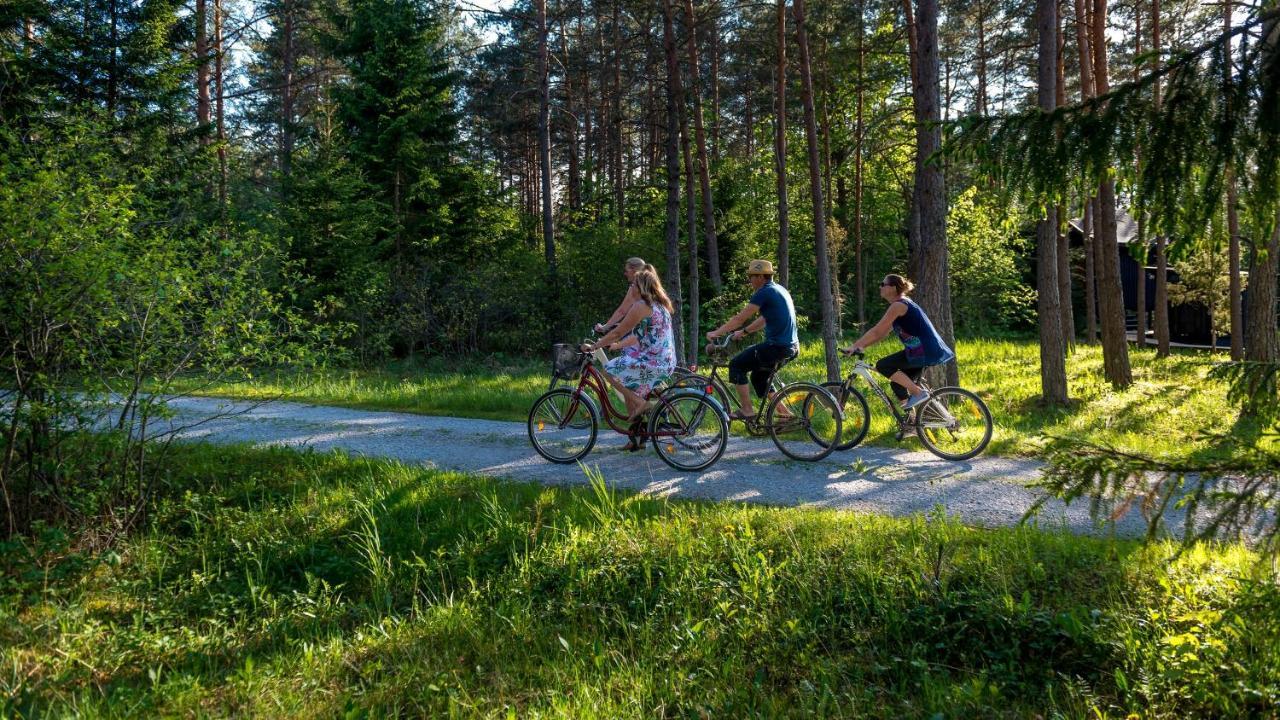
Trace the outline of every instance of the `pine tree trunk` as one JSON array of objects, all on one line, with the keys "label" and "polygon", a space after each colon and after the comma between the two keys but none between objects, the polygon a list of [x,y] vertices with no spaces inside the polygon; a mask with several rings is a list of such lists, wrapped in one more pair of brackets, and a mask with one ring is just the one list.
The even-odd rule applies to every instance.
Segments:
[{"label": "pine tree trunk", "polygon": [[709,14],[709,27],[711,54],[711,62],[710,66],[712,99],[711,155],[713,164],[718,166],[720,161],[720,86],[719,82],[720,68],[720,41],[719,22],[720,8],[718,2],[713,0]]},{"label": "pine tree trunk", "polygon": [[[1051,209],[1037,225],[1038,270],[1037,303],[1040,346],[1042,401],[1045,405],[1064,405],[1068,402],[1065,366],[1065,346],[1058,283],[1058,222],[1055,209]],[[1038,0],[1036,16],[1039,41],[1038,74],[1038,98],[1040,108],[1047,113],[1056,108],[1057,41],[1056,0]]]},{"label": "pine tree trunk", "polygon": [[224,105],[225,87],[223,34],[223,21],[221,0],[214,0],[213,37],[214,73],[217,89],[215,106],[216,120],[217,154],[219,166],[218,198],[221,209],[224,233],[226,224],[228,172]]},{"label": "pine tree trunk", "polygon": [[614,0],[613,28],[614,60],[612,64],[613,94],[613,105],[611,118],[614,178],[614,203],[619,227],[626,225],[625,190],[626,169],[624,165],[624,121],[622,107],[621,68],[623,61],[620,22],[620,0]]},{"label": "pine tree trunk", "polygon": [[866,306],[866,283],[863,228],[864,154],[863,148],[866,131],[864,118],[865,114],[865,0],[858,0],[858,28],[855,127],[855,161],[853,226],[855,267],[855,283],[857,302],[858,332],[863,332],[867,329]]},{"label": "pine tree trunk", "polygon": [[538,161],[540,168],[542,231],[547,274],[548,294],[546,305],[548,309],[548,328],[552,342],[561,337],[559,305],[559,283],[556,258],[552,204],[550,128],[549,116],[550,96],[546,0],[536,0],[538,31],[538,80],[539,84]]},{"label": "pine tree trunk", "polygon": [[[1224,169],[1226,190],[1226,211],[1229,240],[1229,285],[1228,289],[1230,304],[1230,355],[1233,361],[1240,361],[1244,356],[1244,335],[1241,281],[1240,277],[1241,261],[1237,189],[1235,171],[1229,158]],[[1223,29],[1225,33],[1231,29],[1232,3],[1223,3]],[[1223,64],[1224,82],[1229,88],[1232,81],[1232,70],[1230,64]],[[1158,50],[1158,24],[1156,45]],[[1153,0],[1157,8],[1159,0]]]},{"label": "pine tree trunk", "polygon": [[[1170,340],[1168,293],[1168,266],[1166,252],[1167,240],[1164,235],[1158,235],[1155,240],[1155,263],[1156,267],[1153,328],[1157,346],[1157,357],[1168,357],[1170,353]],[[1160,0],[1152,0],[1152,31],[1153,51],[1156,57],[1155,62],[1160,64],[1161,42],[1161,21]],[[1153,102],[1157,112],[1162,104],[1161,81],[1158,76],[1153,83]]]},{"label": "pine tree trunk", "polygon": [[[680,115],[680,138],[685,177],[686,217],[688,245],[688,309],[689,319],[686,331],[689,339],[686,348],[686,364],[692,367],[697,365],[699,350],[701,346],[700,321],[700,285],[699,248],[697,228],[697,199],[695,193],[694,178],[695,170],[691,145],[689,125],[682,90],[677,109]],[[665,14],[674,15],[670,0],[663,0]]]},{"label": "pine tree trunk", "polygon": [[1097,308],[1097,301],[1096,290],[1097,284],[1095,230],[1096,200],[1089,198],[1084,201],[1082,227],[1082,234],[1085,253],[1085,301],[1086,323],[1086,344],[1092,345],[1098,343]]},{"label": "pine tree trunk", "polygon": [[[949,263],[945,224],[947,207],[943,169],[933,156],[941,148],[938,27],[938,0],[919,0],[915,19],[916,75],[913,91],[917,151],[913,202],[917,249],[914,273],[918,287],[917,300],[946,342],[954,348],[954,340],[948,272]],[[934,384],[958,385],[958,368],[954,360],[944,368],[933,368],[928,374]]]},{"label": "pine tree trunk", "polygon": [[1280,339],[1277,335],[1277,274],[1280,270],[1280,215],[1276,215],[1276,223],[1264,254],[1255,252],[1255,259],[1253,269],[1249,276],[1248,336],[1249,341],[1245,351],[1245,358],[1250,361],[1272,363],[1280,362]]},{"label": "pine tree trunk", "polygon": [[281,101],[280,169],[282,177],[287,178],[291,175],[294,143],[294,90],[293,86],[295,68],[294,45],[294,0],[283,0],[283,16],[281,28],[282,36],[282,59],[283,83]]},{"label": "pine tree trunk", "polygon": [[[576,212],[580,207],[580,175],[579,118],[575,110],[574,99],[575,80],[569,69],[569,44],[565,20],[562,16],[560,26],[562,62],[565,66],[565,108],[567,116],[568,130],[567,136],[569,144],[568,155],[568,165],[567,192],[569,209]],[[578,8],[579,16],[582,11]]]},{"label": "pine tree trunk", "polygon": [[[210,76],[207,0],[196,0],[194,13],[195,25],[195,51],[197,67],[196,81],[197,99],[196,113],[198,125],[203,129],[208,127],[211,121]],[[200,138],[201,145],[207,145],[209,141],[207,134],[201,133]]]},{"label": "pine tree trunk", "polygon": [[[1055,208],[1057,219],[1057,247],[1059,303],[1061,310],[1060,326],[1064,343],[1064,353],[1075,343],[1075,335],[1069,238],[1066,229],[1067,216],[1065,206],[1060,204]],[[1065,75],[1065,35],[1063,31],[1062,5],[1055,1],[1055,31],[1057,36],[1055,66],[1055,103],[1060,107],[1067,105]]]},{"label": "pine tree trunk", "polygon": [[[1119,269],[1119,249],[1117,239],[1116,201],[1114,180],[1104,180],[1099,187],[1099,222],[1097,267],[1098,273],[1098,291],[1101,315],[1104,374],[1115,388],[1125,388],[1133,383],[1128,354],[1123,297]],[[1092,39],[1095,88],[1099,97],[1109,92],[1105,29],[1107,13],[1107,0],[1094,0]]]},{"label": "pine tree trunk", "polygon": [[818,286],[825,360],[828,381],[840,380],[840,364],[836,346],[838,334],[831,282],[832,277],[826,230],[818,131],[816,118],[810,55],[805,22],[805,0],[793,0],[793,17],[795,24],[801,76],[801,89],[808,154],[815,235],[815,251],[817,266],[816,282]]},{"label": "pine tree trunk", "polygon": [[[680,108],[683,104],[683,95],[680,80],[673,18],[669,0],[663,0],[663,43],[666,67],[667,90],[666,105],[665,165],[666,171],[666,210],[664,230],[666,267],[665,282],[675,307],[672,319],[677,358],[693,357],[696,364],[696,341],[692,346],[693,350],[687,356],[683,351],[683,302],[681,284],[679,234],[680,218],[680,161],[678,144]],[[696,330],[692,337],[696,340]]]},{"label": "pine tree trunk", "polygon": [[[1147,246],[1146,221],[1141,208],[1135,208],[1138,240],[1135,260],[1137,265],[1137,284],[1135,298],[1135,312],[1136,316],[1135,343],[1137,348],[1146,348],[1147,325],[1146,278]],[[1140,10],[1140,2],[1135,1],[1134,57],[1142,57],[1142,15]],[[1138,175],[1141,176],[1142,160],[1142,146],[1140,141],[1135,148],[1135,157]],[[1141,67],[1135,62],[1133,70],[1135,82],[1141,75]]]},{"label": "pine tree trunk", "polygon": [[789,221],[786,152],[786,58],[785,17],[786,0],[777,0],[777,63],[775,73],[775,134],[774,149],[779,237],[778,244],[778,270],[779,282],[785,287],[789,287]]},{"label": "pine tree trunk", "polygon": [[714,200],[712,196],[705,136],[702,115],[701,93],[699,79],[699,65],[696,38],[696,20],[692,0],[685,0],[685,10],[688,28],[688,46],[690,85],[690,91],[693,101],[693,112],[698,164],[699,181],[702,198],[702,208],[709,276],[714,290],[719,293],[722,283],[719,262],[716,224],[714,214]]}]

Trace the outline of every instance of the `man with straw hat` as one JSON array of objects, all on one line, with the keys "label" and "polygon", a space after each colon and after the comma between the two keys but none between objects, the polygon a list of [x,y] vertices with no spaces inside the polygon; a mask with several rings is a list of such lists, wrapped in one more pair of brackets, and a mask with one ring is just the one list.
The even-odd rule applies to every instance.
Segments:
[{"label": "man with straw hat", "polygon": [[746,348],[731,360],[728,367],[730,381],[736,385],[742,408],[729,416],[733,419],[745,420],[754,416],[747,383],[749,377],[758,397],[764,397],[768,392],[769,375],[780,363],[795,357],[799,350],[796,317],[793,300],[787,290],[773,281],[774,269],[769,260],[753,260],[748,264],[747,277],[754,291],[748,305],[718,328],[705,334],[709,340],[724,336],[732,328],[741,328],[734,331],[734,339],[739,339],[747,333],[765,329],[765,341]]}]

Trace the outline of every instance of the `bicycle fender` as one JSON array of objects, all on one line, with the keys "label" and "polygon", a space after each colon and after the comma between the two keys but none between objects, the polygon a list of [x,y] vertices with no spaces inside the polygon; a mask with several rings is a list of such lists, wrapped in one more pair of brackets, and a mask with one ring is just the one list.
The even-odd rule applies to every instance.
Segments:
[{"label": "bicycle fender", "polygon": [[717,412],[727,424],[729,421],[728,414],[718,401],[713,393],[711,394],[689,388],[679,388],[669,394],[664,396],[664,398],[675,398],[689,396],[695,396],[702,397],[710,401]]}]

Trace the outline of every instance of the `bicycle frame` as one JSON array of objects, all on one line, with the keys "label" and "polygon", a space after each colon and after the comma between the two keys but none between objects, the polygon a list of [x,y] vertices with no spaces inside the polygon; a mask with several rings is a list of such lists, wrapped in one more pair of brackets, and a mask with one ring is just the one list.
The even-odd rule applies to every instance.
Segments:
[{"label": "bicycle frame", "polygon": [[[843,383],[842,391],[847,390],[852,384],[853,378],[858,377],[862,378],[875,394],[889,409],[897,422],[901,424],[911,418],[911,411],[903,411],[897,403],[893,401],[875,377],[874,373],[874,367],[859,358]],[[922,382],[920,387],[927,387]]]},{"label": "bicycle frame", "polygon": [[[573,417],[579,402],[591,400],[586,394],[589,391],[595,394],[595,402],[600,409],[604,421],[612,430],[621,434],[632,434],[629,418],[624,408],[621,412],[613,405],[608,388],[608,380],[593,362],[588,361],[582,371],[578,384],[573,393],[574,401],[566,414],[566,418]],[[674,429],[650,434],[646,427],[642,427],[638,434],[646,438],[677,436],[682,429]],[[568,420],[561,420],[562,425]]]}]

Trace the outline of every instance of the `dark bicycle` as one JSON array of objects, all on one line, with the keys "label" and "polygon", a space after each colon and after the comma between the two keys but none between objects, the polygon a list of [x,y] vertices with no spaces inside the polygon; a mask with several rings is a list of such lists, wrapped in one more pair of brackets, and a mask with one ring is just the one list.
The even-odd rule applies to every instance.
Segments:
[{"label": "dark bicycle", "polygon": [[[769,436],[783,454],[795,460],[816,461],[828,456],[839,443],[842,431],[842,414],[835,396],[818,384],[806,382],[783,384],[778,379],[778,372],[794,358],[786,358],[772,368],[769,379],[771,395],[760,398],[754,415],[742,421],[748,434],[758,437]],[[741,404],[735,389],[731,388],[719,374],[720,369],[727,366],[731,333],[720,342],[709,343],[707,349],[712,369],[708,375],[691,373],[677,378],[671,387],[700,391],[726,410],[741,410]]]},{"label": "dark bicycle", "polygon": [[911,410],[903,410],[879,382],[874,367],[865,361],[865,354],[861,350],[843,354],[856,358],[855,365],[843,382],[831,382],[823,384],[841,403],[845,423],[841,438],[835,449],[843,451],[853,448],[865,438],[870,426],[870,410],[864,395],[852,384],[856,378],[862,378],[894,416],[898,427],[897,439],[901,440],[911,433],[916,434],[927,449],[945,460],[961,461],[973,458],[985,449],[992,437],[993,423],[989,409],[975,393],[959,387],[944,387],[934,390],[921,381],[918,385],[930,393],[930,399]]},{"label": "dark bicycle", "polygon": [[674,387],[650,393],[649,398],[658,402],[639,427],[629,422],[625,406],[620,411],[611,399],[609,382],[595,365],[604,363],[603,351],[588,354],[571,345],[559,344],[553,347],[553,369],[555,375],[579,380],[574,388],[560,387],[550,389],[534,402],[527,421],[528,435],[536,451],[544,458],[554,463],[571,463],[582,459],[593,449],[601,421],[616,432],[652,442],[659,457],[674,469],[686,471],[701,471],[711,466],[722,456],[727,444],[729,422],[724,410],[702,392]]}]

